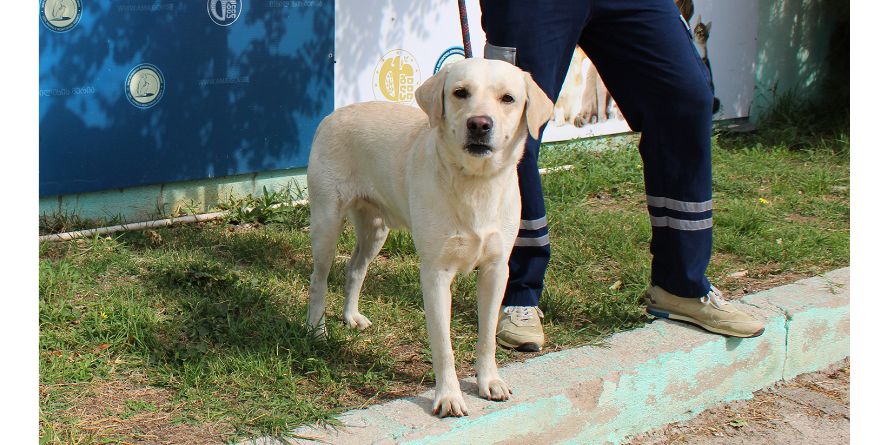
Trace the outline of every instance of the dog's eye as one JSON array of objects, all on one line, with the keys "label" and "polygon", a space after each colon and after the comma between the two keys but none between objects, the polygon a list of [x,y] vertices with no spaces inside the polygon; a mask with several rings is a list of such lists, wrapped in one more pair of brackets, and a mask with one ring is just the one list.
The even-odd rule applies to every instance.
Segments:
[{"label": "dog's eye", "polygon": [[515,100],[512,95],[506,94],[505,95],[501,97],[501,101],[508,104],[513,103]]},{"label": "dog's eye", "polygon": [[469,92],[464,88],[457,88],[453,93],[453,95],[459,98],[463,99],[469,97]]}]

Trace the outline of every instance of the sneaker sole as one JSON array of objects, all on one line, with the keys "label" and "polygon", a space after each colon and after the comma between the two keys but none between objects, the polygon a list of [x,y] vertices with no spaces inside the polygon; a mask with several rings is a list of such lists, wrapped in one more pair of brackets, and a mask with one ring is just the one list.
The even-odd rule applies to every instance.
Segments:
[{"label": "sneaker sole", "polygon": [[658,318],[669,319],[688,323],[710,332],[726,336],[740,338],[752,338],[757,337],[763,334],[766,328],[762,328],[758,331],[751,334],[743,334],[725,330],[706,325],[693,318],[678,314],[670,313],[647,307],[646,312],[651,315]]},{"label": "sneaker sole", "polygon": [[513,344],[509,343],[497,338],[496,341],[498,345],[504,348],[509,349],[516,350],[519,352],[541,352],[541,347],[538,343],[529,342],[517,344]]}]

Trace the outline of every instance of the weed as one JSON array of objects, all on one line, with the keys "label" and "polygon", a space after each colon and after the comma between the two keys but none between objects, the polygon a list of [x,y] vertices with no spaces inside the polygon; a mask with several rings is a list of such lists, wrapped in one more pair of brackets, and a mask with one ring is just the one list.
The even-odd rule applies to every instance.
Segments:
[{"label": "weed", "polygon": [[261,196],[229,197],[228,201],[218,206],[223,210],[229,211],[226,220],[229,224],[240,225],[252,223],[263,224],[280,224],[298,227],[307,227],[309,212],[306,205],[294,203],[305,198],[304,192],[296,183],[294,192],[291,186],[270,193],[266,187],[262,186],[262,192]]}]

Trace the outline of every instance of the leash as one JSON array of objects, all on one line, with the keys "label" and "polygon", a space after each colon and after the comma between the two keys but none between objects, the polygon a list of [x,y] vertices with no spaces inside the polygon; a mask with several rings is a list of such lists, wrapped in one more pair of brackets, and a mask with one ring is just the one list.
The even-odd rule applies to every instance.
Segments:
[{"label": "leash", "polygon": [[469,29],[466,5],[465,0],[459,0],[458,3],[462,34],[464,50],[465,54],[465,58],[472,58],[472,52],[470,40]]}]

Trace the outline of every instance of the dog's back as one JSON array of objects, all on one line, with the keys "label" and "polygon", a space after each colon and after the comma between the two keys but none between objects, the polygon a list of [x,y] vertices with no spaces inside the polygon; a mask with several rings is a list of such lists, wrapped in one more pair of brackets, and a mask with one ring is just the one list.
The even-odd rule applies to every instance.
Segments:
[{"label": "dog's back", "polygon": [[[421,110],[410,106],[385,102],[367,102],[347,106],[336,110],[321,122],[315,135],[309,161],[308,174],[311,175],[312,170],[324,170],[323,174],[351,176],[359,171],[363,172],[375,170],[370,168],[353,168],[354,163],[364,164],[377,162],[389,168],[392,160],[396,162],[403,159],[403,153],[409,144],[403,144],[403,139],[415,138],[422,128],[427,129],[427,118]],[[381,147],[390,148],[384,151]]]},{"label": "dog's back", "polygon": [[308,192],[312,198],[321,195],[326,199],[336,199],[342,207],[348,207],[356,200],[363,199],[373,202],[393,214],[388,222],[399,227],[397,214],[407,210],[398,208],[397,204],[406,202],[405,171],[404,164],[408,161],[419,140],[429,132],[427,116],[416,107],[385,102],[366,102],[340,108],[324,119],[319,126],[314,139],[307,172]]}]

